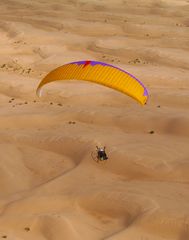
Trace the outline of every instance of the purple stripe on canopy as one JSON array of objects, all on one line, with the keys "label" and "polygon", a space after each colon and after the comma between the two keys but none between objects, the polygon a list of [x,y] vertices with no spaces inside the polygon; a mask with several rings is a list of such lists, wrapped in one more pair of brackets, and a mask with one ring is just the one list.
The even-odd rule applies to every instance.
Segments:
[{"label": "purple stripe on canopy", "polygon": [[112,67],[117,69],[127,74],[133,78],[140,83],[140,85],[144,88],[144,92],[143,94],[144,96],[148,96],[148,92],[146,88],[142,82],[134,76],[128,72],[124,70],[119,68],[119,67],[114,66],[110,64],[105,63],[97,61],[85,60],[81,61],[73,62],[69,63],[70,64],[85,65],[87,63],[85,62],[90,62],[90,65],[94,66],[99,64],[99,65]]}]

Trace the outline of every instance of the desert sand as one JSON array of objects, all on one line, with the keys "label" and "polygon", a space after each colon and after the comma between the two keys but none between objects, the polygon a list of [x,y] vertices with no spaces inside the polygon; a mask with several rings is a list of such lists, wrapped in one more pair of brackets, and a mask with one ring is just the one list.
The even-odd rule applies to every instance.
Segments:
[{"label": "desert sand", "polygon": [[[0,238],[15,240],[85,240],[95,240],[99,239],[116,240],[189,240],[189,17],[189,0],[54,0],[0,0],[0,160]],[[45,87],[43,96],[39,99],[35,93],[38,84],[49,71],[68,62],[87,59],[96,60],[113,64],[133,74],[145,84],[150,94],[148,105],[142,106],[126,95],[105,87],[81,81],[67,81],[63,83],[52,83]],[[97,163],[92,159],[91,154],[97,146],[106,146],[109,159],[104,163]]]}]

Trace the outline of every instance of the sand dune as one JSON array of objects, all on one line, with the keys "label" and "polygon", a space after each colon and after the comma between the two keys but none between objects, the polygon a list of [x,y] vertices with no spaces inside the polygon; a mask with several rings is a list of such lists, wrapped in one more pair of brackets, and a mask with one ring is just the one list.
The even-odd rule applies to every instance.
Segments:
[{"label": "sand dune", "polygon": [[[1,134],[0,145],[1,156],[0,161],[0,237],[9,239],[70,240],[84,239],[131,240],[189,240],[189,193],[188,189],[189,177],[189,84],[188,79],[189,65],[189,22],[188,18],[189,4],[188,0],[146,0],[142,1],[112,0],[107,1],[103,0],[56,0],[52,1],[44,0],[1,0],[0,9],[0,51],[0,130]],[[44,90],[44,95],[40,99],[36,97],[35,91],[39,81],[52,69],[68,62],[85,59],[93,59],[113,64],[130,72],[143,81],[151,94],[148,104],[142,107],[126,96],[98,85],[73,81],[49,84]],[[97,145],[106,146],[109,158],[106,163],[96,163],[92,157]]]}]

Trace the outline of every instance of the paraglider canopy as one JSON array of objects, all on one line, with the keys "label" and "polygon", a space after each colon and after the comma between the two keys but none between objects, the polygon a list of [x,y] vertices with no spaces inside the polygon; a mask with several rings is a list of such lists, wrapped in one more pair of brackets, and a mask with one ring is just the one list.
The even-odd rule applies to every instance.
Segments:
[{"label": "paraglider canopy", "polygon": [[106,63],[95,61],[87,60],[85,61],[81,61],[69,63],[59,67],[47,74],[45,78],[43,78],[39,85],[37,89],[37,95],[41,97],[41,91],[42,87],[46,84],[54,81],[65,80],[83,80],[100,84],[121,92],[131,97],[136,100],[143,105],[146,104],[148,97],[148,92],[146,88],[141,81],[129,73],[124,70],[112,65]]}]

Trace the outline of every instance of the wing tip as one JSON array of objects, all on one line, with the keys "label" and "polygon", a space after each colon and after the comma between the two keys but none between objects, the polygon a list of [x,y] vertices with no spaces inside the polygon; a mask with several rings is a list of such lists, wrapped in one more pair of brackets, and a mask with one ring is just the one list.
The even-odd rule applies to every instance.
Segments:
[{"label": "wing tip", "polygon": [[42,89],[41,88],[37,88],[36,93],[37,96],[40,97],[42,96]]}]

